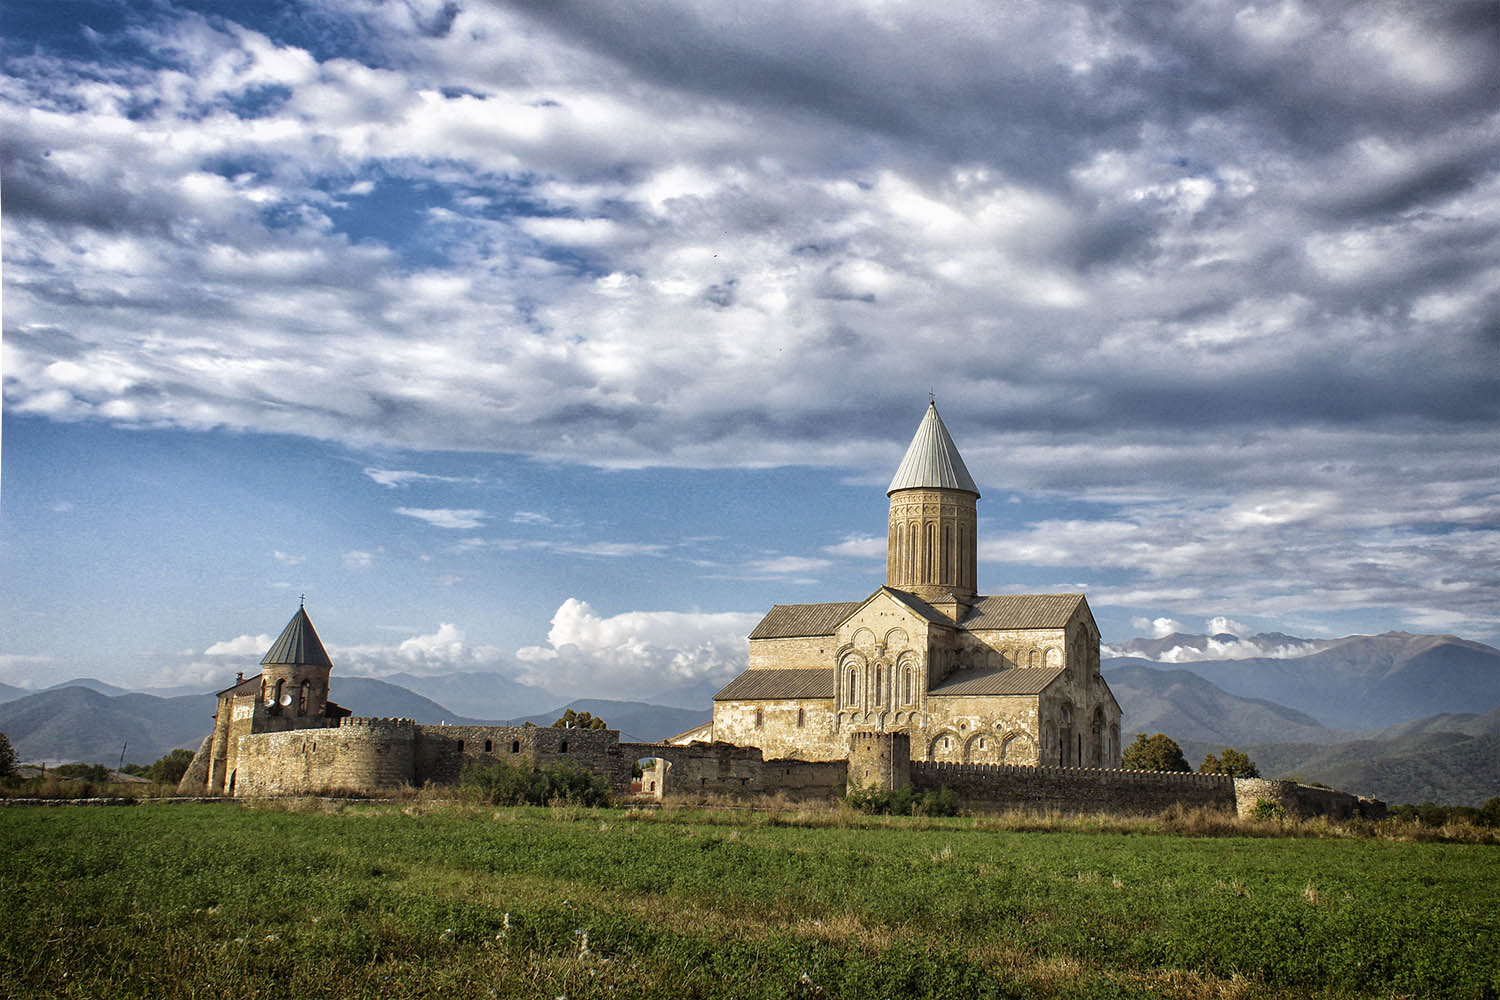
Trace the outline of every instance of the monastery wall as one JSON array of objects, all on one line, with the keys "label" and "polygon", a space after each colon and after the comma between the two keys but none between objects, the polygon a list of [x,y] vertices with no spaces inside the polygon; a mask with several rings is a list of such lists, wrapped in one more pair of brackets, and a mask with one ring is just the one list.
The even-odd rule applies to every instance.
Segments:
[{"label": "monastery wall", "polygon": [[265,796],[327,792],[364,792],[414,784],[416,725],[409,719],[345,718],[337,728],[251,734],[239,737],[235,789],[236,796]]},{"label": "monastery wall", "polygon": [[418,725],[417,729],[416,774],[418,784],[456,784],[466,765],[478,766],[500,762],[543,769],[564,765],[576,767],[604,777],[615,794],[628,793],[633,759],[623,756],[616,730],[567,729],[535,726],[444,726]]},{"label": "monastery wall", "polygon": [[988,807],[1045,812],[1080,813],[1152,814],[1175,805],[1210,808],[1230,812],[1236,811],[1235,781],[1227,776],[1164,772],[932,762],[912,762],[910,771],[912,787],[925,791],[949,787],[967,802]]},{"label": "monastery wall", "polygon": [[1065,632],[1061,629],[988,629],[976,631],[962,631],[957,637],[957,654],[961,666],[1000,669],[1010,667],[1054,667],[1063,665],[1066,651]]},{"label": "monastery wall", "polygon": [[930,694],[927,699],[927,716],[935,722],[913,731],[912,754],[915,759],[961,763],[1036,764],[1040,748],[1032,734],[1040,732],[1037,697],[1031,696],[947,696]]},{"label": "monastery wall", "polygon": [[1334,789],[1305,785],[1293,781],[1257,778],[1235,779],[1238,813],[1243,818],[1254,818],[1262,802],[1269,802],[1291,817],[1327,816],[1332,819],[1347,819],[1357,816],[1380,818],[1385,815],[1385,805],[1375,800],[1367,799]]},{"label": "monastery wall", "polygon": [[717,743],[695,744],[685,747],[666,747],[650,744],[625,744],[628,759],[653,756],[661,763],[643,772],[643,790],[661,801],[694,801],[709,797],[741,798],[779,796],[795,800],[826,800],[843,796],[848,773],[847,761],[813,761],[786,759],[765,760],[759,748]]}]

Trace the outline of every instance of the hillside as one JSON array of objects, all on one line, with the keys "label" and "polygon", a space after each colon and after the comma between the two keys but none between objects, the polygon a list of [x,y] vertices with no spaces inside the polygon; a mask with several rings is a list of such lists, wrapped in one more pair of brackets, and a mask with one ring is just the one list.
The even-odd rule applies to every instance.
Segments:
[{"label": "hillside", "polygon": [[1336,741],[1341,736],[1302,712],[1266,700],[1235,696],[1188,670],[1155,668],[1141,663],[1128,662],[1105,671],[1103,675],[1123,709],[1122,736],[1127,740],[1137,732],[1170,734],[1181,743],[1192,741],[1222,746],[1279,740],[1325,743]]},{"label": "hillside", "polygon": [[117,765],[124,745],[126,762],[150,763],[177,746],[195,749],[212,727],[215,700],[208,694],[167,699],[137,694],[111,696],[80,686],[49,689],[0,704],[0,730],[8,735],[20,759],[27,761],[79,761]]},{"label": "hillside", "polygon": [[[1292,706],[1330,727],[1351,731],[1366,730],[1400,724],[1416,717],[1490,709],[1500,704],[1500,649],[1448,635],[1417,635],[1395,632],[1374,636],[1354,636],[1321,642],[1317,651],[1298,657],[1173,662],[1169,668],[1192,672],[1232,694]],[[1142,657],[1106,659],[1105,669],[1134,664],[1162,667]]]}]

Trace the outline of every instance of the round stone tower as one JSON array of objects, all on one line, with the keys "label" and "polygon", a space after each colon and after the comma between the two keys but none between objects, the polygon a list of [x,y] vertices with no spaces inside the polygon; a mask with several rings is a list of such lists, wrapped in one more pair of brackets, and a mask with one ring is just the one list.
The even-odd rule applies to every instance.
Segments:
[{"label": "round stone tower", "polygon": [[965,604],[977,594],[976,572],[977,552],[976,530],[978,490],[937,411],[934,400],[929,407],[889,487],[890,499],[887,586],[913,594],[928,602],[940,600],[950,594]]},{"label": "round stone tower", "polygon": [[292,719],[324,716],[328,702],[331,661],[303,607],[298,610],[262,660],[262,680],[261,697],[268,714]]}]

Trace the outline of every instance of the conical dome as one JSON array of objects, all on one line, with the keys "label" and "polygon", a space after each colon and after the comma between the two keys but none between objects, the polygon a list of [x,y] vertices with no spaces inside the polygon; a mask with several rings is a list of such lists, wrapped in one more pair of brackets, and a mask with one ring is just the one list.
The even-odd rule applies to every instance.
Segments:
[{"label": "conical dome", "polygon": [[979,491],[938,413],[934,400],[929,406],[887,491],[889,495],[899,490],[929,488],[962,490],[980,496]]},{"label": "conical dome", "polygon": [[300,607],[262,660],[261,665],[298,665],[332,667],[331,661],[304,609]]}]

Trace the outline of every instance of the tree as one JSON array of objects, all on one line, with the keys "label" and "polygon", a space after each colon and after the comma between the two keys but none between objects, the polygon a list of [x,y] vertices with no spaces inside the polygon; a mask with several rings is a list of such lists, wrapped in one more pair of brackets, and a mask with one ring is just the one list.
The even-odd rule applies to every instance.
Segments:
[{"label": "tree", "polygon": [[194,756],[193,752],[179,747],[169,752],[147,768],[143,776],[156,783],[170,785],[175,785],[180,782]]},{"label": "tree", "polygon": [[1225,748],[1220,756],[1210,754],[1206,755],[1199,769],[1199,773],[1210,774],[1222,774],[1239,778],[1250,778],[1261,777],[1256,764],[1244,753],[1233,748]]},{"label": "tree", "polygon": [[16,771],[16,753],[6,734],[0,731],[0,778],[13,777]]},{"label": "tree", "polygon": [[1149,737],[1141,732],[1132,744],[1126,748],[1122,756],[1122,767],[1126,769],[1156,771],[1191,772],[1191,768],[1185,757],[1179,744],[1164,734],[1159,733]]},{"label": "tree", "polygon": [[608,728],[607,723],[601,718],[594,717],[588,712],[577,713],[569,707],[564,714],[552,724],[552,728],[567,728],[600,730]]}]

